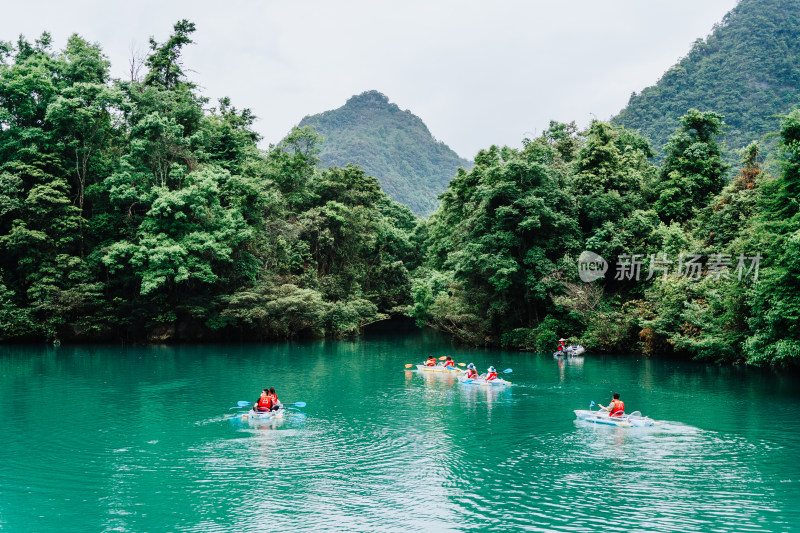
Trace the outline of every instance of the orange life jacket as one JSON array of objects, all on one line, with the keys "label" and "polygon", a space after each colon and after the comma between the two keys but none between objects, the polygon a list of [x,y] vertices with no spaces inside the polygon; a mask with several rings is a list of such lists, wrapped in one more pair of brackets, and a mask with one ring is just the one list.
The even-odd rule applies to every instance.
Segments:
[{"label": "orange life jacket", "polygon": [[466,378],[471,379],[477,378],[478,376],[478,374],[476,370],[474,369],[468,369],[467,371]]},{"label": "orange life jacket", "polygon": [[436,359],[434,358],[429,358],[426,363],[426,366],[435,366],[436,364]]},{"label": "orange life jacket", "polygon": [[489,381],[493,380],[497,378],[497,372],[492,372],[487,375],[486,380]]},{"label": "orange life jacket", "polygon": [[280,403],[278,399],[277,394],[269,394],[271,401],[273,404],[277,404]]},{"label": "orange life jacket", "polygon": [[454,367],[454,361],[450,360],[451,361],[447,361],[444,363],[444,367]]},{"label": "orange life jacket", "polygon": [[624,404],[621,400],[613,399],[611,404],[611,408],[609,416],[622,416],[624,413],[624,408],[625,410]]},{"label": "orange life jacket", "polygon": [[272,399],[271,395],[264,393],[263,392],[256,406],[257,410],[265,411],[271,409],[272,405]]}]

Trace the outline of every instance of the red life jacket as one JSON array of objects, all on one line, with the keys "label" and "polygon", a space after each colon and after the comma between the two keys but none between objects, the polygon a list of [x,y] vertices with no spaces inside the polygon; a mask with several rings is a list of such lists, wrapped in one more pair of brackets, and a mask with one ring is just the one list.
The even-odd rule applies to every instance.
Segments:
[{"label": "red life jacket", "polygon": [[615,399],[612,400],[611,409],[609,415],[616,417],[623,416],[625,407],[624,408],[624,404],[621,400]]},{"label": "red life jacket", "polygon": [[272,405],[272,398],[269,394],[262,393],[256,406],[256,409],[260,411],[267,411],[271,409]]},{"label": "red life jacket", "polygon": [[447,361],[444,363],[444,367],[454,367],[454,361],[450,360],[451,361]]},{"label": "red life jacket", "polygon": [[435,366],[436,364],[436,359],[434,358],[429,358],[426,363],[426,366]]},{"label": "red life jacket", "polygon": [[478,376],[478,374],[476,370],[474,369],[468,369],[467,371],[466,378],[471,379],[477,378]]},{"label": "red life jacket", "polygon": [[563,342],[559,342],[558,345],[558,350],[564,350],[565,348],[565,344]]},{"label": "red life jacket", "polygon": [[270,398],[273,405],[276,405],[280,403],[278,399],[277,394],[269,394]]},{"label": "red life jacket", "polygon": [[492,372],[488,374],[486,380],[489,381],[493,380],[497,378],[497,372]]}]

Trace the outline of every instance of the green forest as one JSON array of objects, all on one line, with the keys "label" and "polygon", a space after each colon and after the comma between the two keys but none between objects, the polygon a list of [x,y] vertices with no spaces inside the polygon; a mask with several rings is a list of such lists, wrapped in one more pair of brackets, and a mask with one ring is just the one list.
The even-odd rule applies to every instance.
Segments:
[{"label": "green forest", "polygon": [[[73,34],[62,50],[54,50],[48,33],[33,42],[0,43],[0,330],[3,340],[164,342],[224,339],[283,339],[301,336],[353,336],[373,321],[406,316],[448,332],[461,343],[550,352],[561,335],[593,352],[664,354],[717,362],[796,367],[800,361],[800,233],[800,110],[783,115],[776,129],[774,148],[764,149],[754,142],[732,155],[723,144],[727,118],[711,110],[686,109],[660,157],[643,134],[598,120],[582,131],[573,123],[551,122],[547,130],[518,149],[492,146],[476,154],[474,168],[458,169],[431,217],[422,219],[384,194],[377,180],[356,165],[321,168],[319,137],[311,127],[297,128],[278,145],[259,150],[253,114],[223,98],[213,104],[201,96],[181,63],[181,50],[192,43],[193,23],[178,22],[166,42],[151,39],[149,55],[127,80],[112,79],[101,47]],[[583,281],[577,264],[587,250],[606,260],[608,271],[594,282]]]},{"label": "green forest", "polygon": [[[718,139],[725,122],[718,113],[689,110],[668,143],[662,164],[655,166],[649,142],[637,133],[597,121],[580,133],[574,124],[555,123],[537,139],[526,139],[522,150],[493,147],[478,153],[473,170],[459,173],[442,196],[442,206],[420,230],[425,261],[414,274],[412,315],[421,323],[432,323],[467,343],[547,352],[561,336],[592,351],[675,355],[710,361],[767,365],[797,365],[800,359],[797,324],[800,305],[800,215],[796,198],[800,188],[800,110],[784,117],[780,133],[780,154],[765,158],[755,142],[741,152],[739,166],[729,169]],[[587,284],[579,276],[578,261],[583,251],[591,251],[613,264],[603,278]]]},{"label": "green forest", "polygon": [[429,216],[439,205],[437,198],[445,189],[459,167],[471,169],[471,162],[461,158],[445,144],[435,139],[420,118],[390,102],[386,96],[377,91],[367,91],[349,99],[341,108],[306,117],[300,122],[299,127],[313,127],[322,137],[319,156],[322,166],[344,166],[350,163],[356,163],[369,174],[378,178],[382,188],[392,199],[408,206],[416,215]]},{"label": "green forest", "polygon": [[412,243],[416,220],[408,208],[388,200],[376,180],[354,166],[318,170],[316,157],[318,137],[307,129],[295,129],[281,146],[259,151],[250,110],[234,108],[227,98],[211,106],[187,78],[181,63],[181,51],[192,42],[193,23],[180,21],[166,42],[152,42],[144,65],[132,65],[130,81],[109,78],[109,63],[99,47],[73,34],[62,51],[53,51],[48,33],[35,40],[0,44],[0,330],[3,339],[120,339],[130,342],[226,338],[261,339],[287,338],[298,334],[343,336],[357,334],[362,325],[385,317],[409,304],[410,275],[420,248]]}]

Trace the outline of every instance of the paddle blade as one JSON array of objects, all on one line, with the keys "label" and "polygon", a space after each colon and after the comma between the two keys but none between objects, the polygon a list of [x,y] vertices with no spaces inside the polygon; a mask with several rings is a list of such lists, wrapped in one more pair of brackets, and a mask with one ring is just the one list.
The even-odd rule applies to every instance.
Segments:
[{"label": "paddle blade", "polygon": [[446,356],[442,356],[438,358],[438,360],[443,361],[446,359]]},{"label": "paddle blade", "polygon": [[251,405],[251,402],[243,401],[242,401],[237,402],[237,403],[239,407],[243,407]]},{"label": "paddle blade", "polygon": [[596,405],[594,401],[591,401],[590,406],[590,408]]},{"label": "paddle blade", "polygon": [[405,366],[404,364],[405,368],[410,368],[415,365],[411,364],[405,364]]},{"label": "paddle blade", "polygon": [[510,368],[506,368],[508,369],[505,369],[502,373],[506,374],[511,373],[514,371]]},{"label": "paddle blade", "polygon": [[471,383],[475,380],[470,378],[468,379],[466,379],[461,382],[465,383]]},{"label": "paddle blade", "polygon": [[466,363],[457,363],[458,366],[466,366]]},{"label": "paddle blade", "polygon": [[304,407],[306,406],[306,402],[302,402],[303,401],[299,402],[295,402],[293,405],[297,407]]}]

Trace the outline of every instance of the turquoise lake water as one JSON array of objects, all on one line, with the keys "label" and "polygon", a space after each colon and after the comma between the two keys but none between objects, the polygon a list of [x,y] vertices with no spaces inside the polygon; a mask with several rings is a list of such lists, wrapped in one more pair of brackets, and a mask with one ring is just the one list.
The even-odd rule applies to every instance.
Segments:
[{"label": "turquoise lake water", "polygon": [[[800,379],[768,371],[622,356],[591,356],[564,361],[551,356],[453,347],[448,338],[428,331],[378,329],[355,341],[317,341],[271,344],[133,347],[105,346],[0,346],[0,530],[18,532],[109,531],[528,531],[767,532],[800,531]],[[507,391],[464,386],[453,377],[404,371],[403,364],[420,362],[427,354],[453,355],[456,361],[513,369]],[[628,407],[665,423],[653,428],[598,427],[575,420],[573,409],[587,409],[591,400],[605,404],[617,390]],[[307,402],[282,421],[253,424],[234,419],[236,401],[257,399],[260,389],[274,385],[283,403]]]}]

